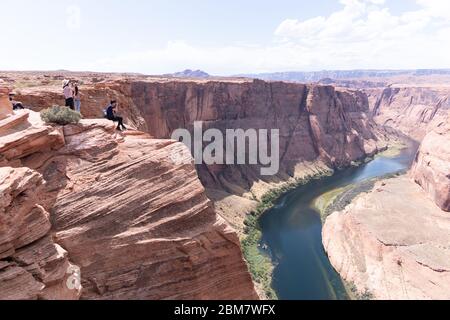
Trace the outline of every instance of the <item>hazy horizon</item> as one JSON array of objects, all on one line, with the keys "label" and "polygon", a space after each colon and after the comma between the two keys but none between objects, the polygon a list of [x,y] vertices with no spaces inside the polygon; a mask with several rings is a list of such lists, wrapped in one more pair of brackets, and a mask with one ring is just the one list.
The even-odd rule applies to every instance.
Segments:
[{"label": "hazy horizon", "polygon": [[[279,71],[255,73],[245,73],[229,75],[213,74],[209,73],[207,70],[186,68],[185,69],[174,71],[175,72],[157,74],[155,73],[152,74],[148,73],[125,71],[107,71],[85,70],[52,69],[44,70],[26,70],[0,69],[0,73],[46,73],[44,72],[53,73],[77,73],[122,74],[136,74],[146,76],[159,76],[170,75],[186,71],[199,71],[208,73],[210,76],[225,77],[237,77],[241,76],[264,75],[291,73],[308,74],[334,72],[381,72],[404,73],[420,71],[445,72],[445,75],[450,74],[450,68],[412,69],[329,69],[305,71],[303,70],[295,70]],[[439,76],[439,73],[435,74]]]},{"label": "hazy horizon", "polygon": [[287,0],[280,2],[251,0],[244,3],[236,0],[220,3],[203,0],[183,1],[139,1],[100,0],[95,2],[84,0],[41,1],[21,0],[5,0],[0,15],[0,29],[9,31],[4,35],[10,49],[0,51],[0,70],[59,70],[161,74],[177,72],[188,68],[194,70],[199,69],[214,75],[254,74],[280,72],[313,72],[328,71],[450,69],[450,0],[318,0],[313,3],[305,0]]}]

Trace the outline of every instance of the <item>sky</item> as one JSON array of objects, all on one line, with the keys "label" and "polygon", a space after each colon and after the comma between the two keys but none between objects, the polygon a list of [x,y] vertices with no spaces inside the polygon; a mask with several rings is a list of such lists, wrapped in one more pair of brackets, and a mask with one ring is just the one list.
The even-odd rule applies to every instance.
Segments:
[{"label": "sky", "polygon": [[0,48],[0,70],[59,70],[121,72],[136,72],[148,74],[164,74],[188,69],[200,69],[215,75],[227,75],[269,72],[368,69],[395,69],[450,68],[450,0],[226,0],[94,0],[0,0],[0,28],[4,44]]}]

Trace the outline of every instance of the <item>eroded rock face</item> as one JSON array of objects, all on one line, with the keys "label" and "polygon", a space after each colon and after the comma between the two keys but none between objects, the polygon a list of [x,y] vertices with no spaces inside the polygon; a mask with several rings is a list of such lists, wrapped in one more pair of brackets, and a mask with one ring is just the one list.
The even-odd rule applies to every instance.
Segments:
[{"label": "eroded rock face", "polygon": [[336,91],[333,87],[315,86],[287,83],[272,83],[257,81],[237,83],[229,82],[184,82],[178,81],[169,83],[135,82],[131,83],[131,94],[135,105],[140,111],[148,126],[148,130],[153,136],[168,138],[177,128],[190,128],[195,121],[207,122],[208,126],[220,129],[252,128],[281,129],[282,152],[285,162],[316,159],[322,151],[329,161],[338,165],[347,163],[374,151],[364,149],[364,140],[376,140],[369,120],[364,114],[368,109],[368,100],[362,92]]},{"label": "eroded rock face", "polygon": [[413,138],[418,141],[421,141],[429,131],[443,123],[447,123],[450,112],[450,88],[442,86],[433,86],[431,87],[393,87],[387,88],[380,93],[374,92],[373,94],[378,97],[374,100],[373,110],[374,118],[377,123],[394,128]]},{"label": "eroded rock face", "polygon": [[426,136],[416,157],[411,174],[414,179],[431,197],[442,210],[450,211],[450,127],[447,125],[442,125],[432,131]]},{"label": "eroded rock face", "polygon": [[0,165],[2,160],[10,163],[17,162],[19,159],[24,158],[38,152],[49,152],[61,148],[64,144],[64,136],[61,128],[57,128],[43,124],[38,113],[23,111],[18,111],[13,115],[1,121],[0,122]]},{"label": "eroded rock face", "polygon": [[450,299],[450,291],[450,222],[448,213],[440,210],[421,188],[407,177],[400,177],[378,183],[370,193],[362,195],[343,211],[335,213],[328,218],[323,230],[323,242],[332,264],[345,280],[355,284],[361,293],[370,292],[375,299]]},{"label": "eroded rock face", "polygon": [[34,112],[30,112],[14,127],[10,127],[0,139],[4,167],[0,168],[0,191],[4,190],[2,197],[0,252],[0,299],[61,299],[70,298],[67,291],[68,271],[75,265],[81,267],[82,299],[237,299],[242,300],[258,298],[240,250],[239,240],[235,232],[216,214],[192,164],[175,165],[169,156],[174,153],[191,160],[190,152],[181,144],[168,140],[154,140],[144,133],[135,132],[128,136],[115,133],[113,123],[105,120],[83,120],[81,124],[58,127],[47,126],[38,121]]},{"label": "eroded rock face", "polygon": [[[56,158],[40,169],[48,179],[49,187],[58,189],[59,195],[54,205],[53,223],[57,241],[66,247],[74,261],[81,266],[83,277],[83,297],[90,299],[256,299],[251,279],[241,255],[239,241],[236,235],[215,213],[211,203],[206,197],[193,165],[175,166],[170,159],[171,153],[183,154],[189,160],[190,155],[183,145],[165,140],[153,140],[130,136],[117,146],[105,146],[105,152],[98,154],[96,149],[92,149],[76,141],[69,141],[62,153],[71,153],[82,148],[83,158],[60,160]],[[53,175],[53,168],[64,168],[64,175]],[[62,183],[64,188],[55,187]]]},{"label": "eroded rock face", "polygon": [[11,299],[78,299],[80,295],[80,289],[68,286],[68,282],[74,268],[68,258],[67,251],[53,241],[51,234],[50,215],[42,205],[42,201],[44,180],[40,174],[28,168],[21,168],[1,167],[0,172],[0,295],[0,300]]}]

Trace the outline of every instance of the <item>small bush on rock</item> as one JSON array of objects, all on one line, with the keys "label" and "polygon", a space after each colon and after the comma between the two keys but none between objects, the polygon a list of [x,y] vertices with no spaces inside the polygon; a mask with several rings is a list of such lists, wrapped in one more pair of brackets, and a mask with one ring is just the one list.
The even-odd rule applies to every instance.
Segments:
[{"label": "small bush on rock", "polygon": [[76,124],[81,120],[81,116],[79,112],[74,111],[67,107],[54,106],[52,107],[41,111],[40,115],[42,120],[47,123],[54,123],[59,125]]}]

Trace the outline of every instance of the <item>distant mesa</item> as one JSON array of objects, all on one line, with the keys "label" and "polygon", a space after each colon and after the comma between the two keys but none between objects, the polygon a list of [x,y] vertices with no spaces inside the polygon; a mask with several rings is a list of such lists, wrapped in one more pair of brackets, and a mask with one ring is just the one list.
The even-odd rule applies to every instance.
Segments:
[{"label": "distant mesa", "polygon": [[450,69],[418,69],[416,70],[328,70],[309,72],[282,72],[272,73],[250,74],[244,74],[238,75],[244,77],[255,78],[268,81],[279,81],[302,82],[319,82],[323,83],[323,81],[332,79],[336,81],[338,80],[361,79],[399,77],[435,76],[446,76],[450,75]]},{"label": "distant mesa", "polygon": [[165,74],[164,76],[179,78],[198,78],[203,79],[211,77],[209,74],[201,70],[195,70],[187,69],[181,72],[177,72],[172,74]]},{"label": "distant mesa", "polygon": [[318,80],[319,84],[330,85],[335,84],[336,81],[334,79],[328,78],[323,78],[325,79],[321,79],[319,82]]}]

